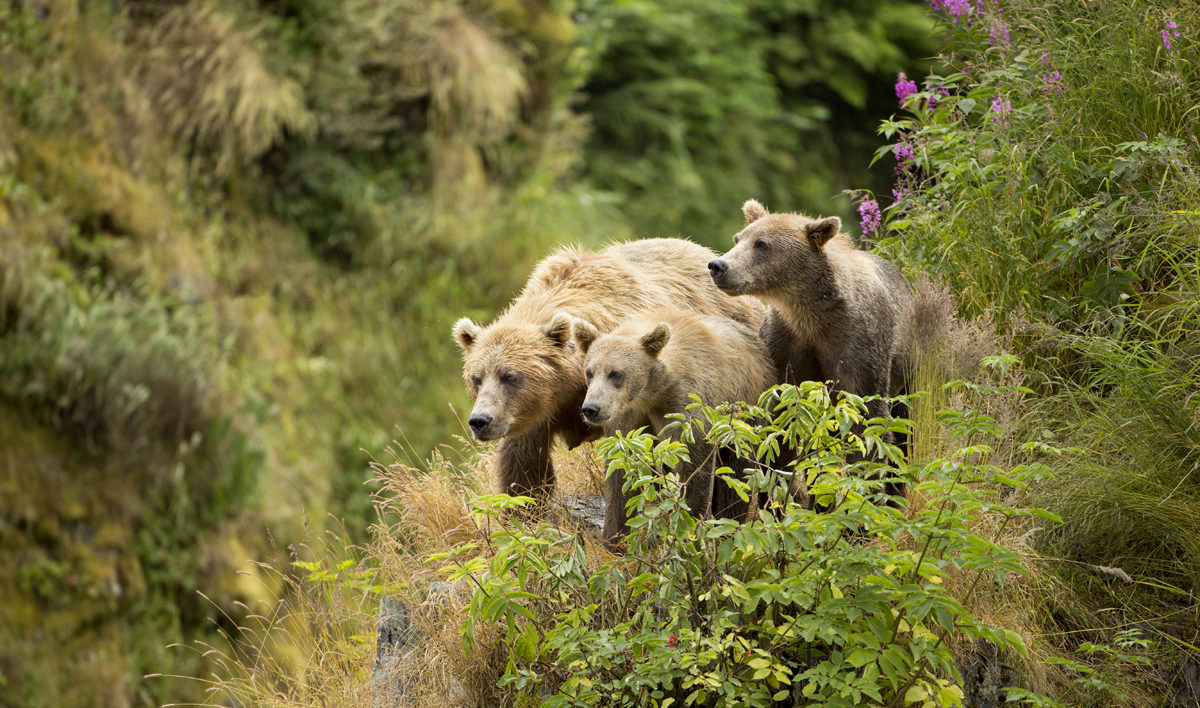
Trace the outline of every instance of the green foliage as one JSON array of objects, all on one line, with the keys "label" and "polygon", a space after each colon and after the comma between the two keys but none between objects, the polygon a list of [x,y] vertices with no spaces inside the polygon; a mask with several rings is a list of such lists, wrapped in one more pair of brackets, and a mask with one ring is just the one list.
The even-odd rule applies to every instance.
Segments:
[{"label": "green foliage", "polygon": [[199,308],[175,305],[142,292],[126,292],[100,282],[98,271],[85,272],[80,281],[73,278],[43,279],[18,272],[19,263],[5,264],[9,281],[0,307],[7,311],[0,334],[0,395],[27,407],[46,422],[68,429],[84,443],[137,452],[157,443],[169,449],[188,441],[213,413],[212,388],[221,357],[210,319]]},{"label": "green foliage", "polygon": [[[1051,462],[1055,474],[1033,489],[1034,502],[1055,510],[1065,522],[1037,538],[1040,549],[1057,560],[1056,571],[1077,596],[1047,598],[1051,626],[1063,632],[1087,631],[1100,640],[1128,627],[1146,627],[1164,637],[1178,630],[1161,619],[1186,602],[1193,628],[1200,505],[1196,503],[1198,360],[1196,202],[1200,195],[1200,145],[1192,132],[1200,55],[1193,37],[1200,18],[1196,7],[1144,3],[972,3],[971,22],[955,21],[946,7],[937,14],[948,45],[942,73],[919,80],[919,91],[905,100],[903,115],[884,122],[879,130],[892,143],[877,150],[876,161],[902,163],[896,199],[887,208],[880,250],[962,289],[956,294],[968,313],[990,313],[1014,331],[1042,394],[1020,423],[1031,437],[1088,451]],[[1139,703],[1135,685],[1159,695],[1155,680],[1126,661],[1114,661],[1102,673],[1088,662],[1051,661],[1077,673],[1079,700],[1100,706],[1115,700]],[[1178,659],[1150,655],[1158,669]],[[1168,31],[1169,21],[1182,30],[1179,37]]]},{"label": "green foliage", "polygon": [[[996,541],[1004,531],[1032,514],[1053,521],[1050,512],[1013,505],[999,489],[1021,489],[1044,474],[1046,466],[1033,460],[1004,470],[988,462],[988,442],[998,431],[988,417],[973,411],[943,411],[941,421],[965,446],[925,465],[909,465],[883,437],[894,422],[864,419],[863,400],[846,394],[833,403],[825,386],[811,382],[768,390],[756,406],[699,408],[700,435],[767,463],[782,446],[796,451],[796,463],[785,473],[755,464],[744,482],[721,469],[722,480],[750,498],[764,493],[767,500],[750,523],[691,517],[672,467],[687,455],[685,443],[636,433],[606,439],[598,447],[613,471],[624,470],[631,516],[625,554],[592,569],[578,535],[515,521],[492,533],[483,546],[461,546],[433,557],[451,578],[469,578],[476,585],[463,628],[464,646],[474,647],[479,625],[498,622],[510,661],[501,685],[528,692],[544,686],[554,693],[545,705],[770,705],[783,700],[795,705],[861,705],[867,702],[951,706],[963,699],[949,643],[959,639],[984,639],[1021,654],[1027,650],[1019,633],[977,621],[968,608],[976,592],[1003,587],[1008,576],[1026,572],[1020,556]],[[884,480],[908,480],[922,505],[910,514],[881,502]],[[802,508],[789,500],[786,477],[801,474],[823,512]],[[478,499],[475,514],[493,517],[528,500],[500,495]],[[885,456],[891,463],[843,463],[851,452]],[[990,539],[975,531],[986,521],[995,532]],[[1003,391],[977,386],[985,396]],[[966,591],[952,596],[951,582]]]},{"label": "green foliage", "polygon": [[888,109],[891,77],[898,71],[917,69],[912,58],[931,53],[928,24],[917,3],[757,1],[748,3],[706,2],[617,2],[595,0],[581,3],[583,42],[592,55],[581,109],[594,119],[585,172],[591,183],[624,196],[629,217],[640,233],[689,236],[717,246],[739,225],[738,204],[754,195],[779,210],[801,208],[817,213],[845,213],[848,203],[830,198],[841,188],[872,181],[864,168],[872,121],[862,122],[864,108],[879,116]]},{"label": "green foliage", "polygon": [[[908,147],[915,155],[901,167],[903,198],[893,203],[883,247],[906,262],[963,286],[963,301],[973,310],[1021,311],[1066,328],[1099,327],[1118,334],[1142,298],[1195,273],[1194,251],[1180,237],[1200,186],[1194,165],[1200,163],[1200,147],[1184,133],[1198,95],[1192,44],[1179,42],[1179,51],[1164,51],[1159,35],[1168,15],[1130,5],[1092,4],[1081,13],[1061,2],[1037,6],[1038,23],[1025,23],[1034,8],[1006,2],[1003,14],[985,3],[975,9],[973,24],[944,22],[952,53],[947,59],[956,72],[925,78],[921,91],[905,100],[906,117],[884,123],[880,131],[896,143],[879,149],[876,160]],[[1199,17],[1181,12],[1174,19],[1194,26]],[[1138,79],[1111,67],[1130,67]],[[998,39],[998,28],[1011,35],[1011,40]]]}]

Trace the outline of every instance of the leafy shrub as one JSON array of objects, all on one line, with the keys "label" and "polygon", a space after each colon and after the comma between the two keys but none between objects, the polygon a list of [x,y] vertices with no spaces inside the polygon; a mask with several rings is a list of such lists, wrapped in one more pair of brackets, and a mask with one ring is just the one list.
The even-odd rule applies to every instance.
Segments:
[{"label": "leafy shrub", "polygon": [[161,443],[171,447],[187,441],[213,410],[212,392],[220,354],[210,324],[191,307],[175,307],[147,292],[129,293],[110,289],[99,283],[83,284],[63,279],[34,278],[25,287],[9,291],[22,299],[4,303],[12,311],[2,335],[4,344],[0,367],[0,394],[33,410],[49,422],[73,432],[86,443],[133,451]]},{"label": "leafy shrub", "polygon": [[[1003,589],[1009,576],[1026,572],[1020,555],[996,540],[1031,514],[1054,520],[1050,513],[1013,504],[1013,494],[1046,471],[1038,461],[1003,469],[990,463],[988,442],[998,431],[988,416],[972,411],[943,411],[939,418],[962,446],[947,456],[920,465],[908,464],[882,436],[897,424],[881,418],[864,421],[863,399],[845,394],[833,403],[825,386],[811,382],[767,391],[756,406],[701,408],[707,439],[768,464],[785,444],[798,452],[793,470],[780,473],[761,463],[741,482],[725,467],[718,475],[748,500],[764,492],[767,500],[750,523],[691,517],[671,467],[687,454],[683,443],[636,433],[608,438],[598,446],[612,472],[624,470],[632,517],[625,555],[601,562],[589,557],[580,535],[516,520],[503,524],[481,544],[467,543],[431,557],[451,579],[468,579],[476,585],[462,630],[464,647],[471,648],[481,630],[497,622],[509,664],[500,685],[522,692],[551,691],[546,705],[768,705],[785,700],[794,705],[858,706],[867,702],[951,706],[963,698],[951,648],[962,640],[983,639],[1020,654],[1027,650],[1021,634],[976,620],[968,608],[979,592]],[[898,478],[912,483],[913,510],[881,504],[883,481]],[[532,500],[497,495],[479,498],[474,514],[493,519]],[[822,512],[798,507],[787,494],[788,474],[802,475]],[[844,456],[853,450],[890,461],[844,465]],[[986,396],[1003,390],[960,383]],[[990,539],[974,529],[992,528]]]},{"label": "leafy shrub", "polygon": [[[1155,3],[930,2],[947,44],[940,73],[896,83],[903,112],[880,126],[890,143],[878,149],[876,160],[895,167],[899,179],[881,229],[868,219],[863,229],[880,237],[879,250],[954,287],[964,312],[988,314],[1008,330],[1042,394],[1013,424],[1024,436],[1088,451],[1052,462],[1053,474],[1033,489],[1032,500],[1060,515],[1065,522],[1036,540],[1071,593],[1047,593],[1047,617],[1065,637],[1084,631],[1097,642],[1127,628],[1140,627],[1170,643],[1177,634],[1193,635],[1196,620],[1170,621],[1180,597],[1195,594],[1200,511],[1194,492],[1197,461],[1196,408],[1200,387],[1196,294],[1200,264],[1194,238],[1200,185],[1200,148],[1191,126],[1199,92],[1196,35],[1200,14],[1196,6]],[[1161,680],[1124,664],[1115,671],[1153,696],[1163,694]],[[1170,676],[1178,659],[1153,656],[1159,676]],[[1113,699],[1094,692],[1075,695],[1100,706]],[[873,216],[873,200],[867,199],[862,213]]]}]

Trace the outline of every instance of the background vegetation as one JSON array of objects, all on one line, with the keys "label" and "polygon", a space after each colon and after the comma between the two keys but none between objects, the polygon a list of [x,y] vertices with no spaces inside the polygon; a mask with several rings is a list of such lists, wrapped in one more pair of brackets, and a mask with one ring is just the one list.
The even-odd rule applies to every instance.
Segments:
[{"label": "background vegetation", "polygon": [[[0,2],[0,563],[0,705],[148,705],[203,696],[204,684],[169,676],[209,676],[220,660],[167,645],[219,642],[253,625],[252,607],[275,600],[295,578],[272,571],[311,557],[328,527],[352,543],[364,543],[371,512],[368,460],[398,437],[418,461],[461,428],[452,408],[465,402],[448,325],[464,314],[488,320],[519,286],[533,262],[559,244],[677,233],[717,246],[737,227],[739,202],[753,194],[775,206],[849,215],[842,188],[889,183],[867,170],[875,121],[889,111],[892,77],[901,70],[917,75],[936,48],[928,19],[917,4],[772,1],[686,3],[489,0],[94,2]],[[304,655],[279,649],[278,665],[292,671]]]},{"label": "background vegetation", "polygon": [[[821,660],[831,660],[842,630],[862,634],[849,584],[793,570],[816,550],[839,554],[819,567],[838,576],[882,559],[882,578],[916,539],[954,537],[934,555],[945,575],[914,563],[909,580],[874,600],[906,613],[914,597],[959,604],[949,622],[895,624],[902,665],[885,691],[861,656],[829,669],[821,686],[871,688],[897,706],[919,682],[936,706],[955,701],[948,659],[968,667],[984,651],[963,628],[982,627],[1010,651],[994,661],[1035,705],[1194,705],[1200,668],[1200,386],[1199,143],[1192,127],[1200,97],[1200,8],[1147,0],[1124,3],[1004,0],[905,2],[394,0],[0,3],[0,563],[0,704],[146,706],[179,699],[284,705],[354,704],[369,700],[376,600],[387,593],[418,604],[429,642],[403,664],[415,696],[492,703],[532,702],[540,685],[554,689],[576,641],[560,624],[599,634],[637,619],[639,648],[608,644],[588,671],[601,699],[624,689],[606,664],[652,656],[657,677],[783,675],[815,669],[796,661],[791,641],[718,613],[705,626],[740,632],[768,655],[684,666],[670,641],[711,650],[697,620],[658,624],[655,614],[570,616],[558,592],[585,603],[609,556],[552,528],[519,533],[482,513],[505,500],[471,501],[490,490],[487,451],[454,437],[464,399],[448,325],[462,314],[487,320],[509,299],[536,260],[558,244],[679,233],[719,248],[739,225],[738,204],[754,195],[774,209],[861,216],[862,237],[917,281],[927,315],[910,475],[917,483],[907,521],[868,509],[851,521],[884,535],[851,550],[833,536],[786,547],[788,523],[763,518],[762,533],[729,531],[730,566],[701,564],[686,514],[651,503],[641,509],[680,530],[659,599],[699,601],[672,582],[716,577],[732,567],[760,594],[772,567],[823,587],[844,615],[822,622]],[[586,448],[559,460],[566,492],[595,492],[607,461]],[[964,567],[1001,557],[1021,571],[967,583]],[[966,460],[978,477],[949,496],[937,473]],[[472,603],[471,578],[516,593],[502,606]],[[428,592],[450,557],[463,561],[463,581]],[[965,511],[944,529],[926,513],[948,499]],[[608,444],[607,460],[637,457],[635,447]],[[368,467],[394,437],[397,460]],[[466,653],[461,627],[469,619],[474,646]]]}]

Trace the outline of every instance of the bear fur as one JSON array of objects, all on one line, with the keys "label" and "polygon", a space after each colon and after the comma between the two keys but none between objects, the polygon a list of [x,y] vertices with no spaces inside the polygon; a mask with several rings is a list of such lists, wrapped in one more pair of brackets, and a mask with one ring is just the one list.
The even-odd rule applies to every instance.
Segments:
[{"label": "bear fur", "polygon": [[716,253],[688,240],[658,238],[615,244],[598,253],[570,247],[550,255],[538,264],[520,294],[493,323],[485,327],[463,317],[453,327],[454,336],[464,355],[463,375],[474,404],[468,423],[478,441],[501,439],[496,457],[499,492],[546,498],[555,486],[550,444],[557,438],[570,447],[599,436],[600,430],[587,425],[578,413],[586,390],[581,357],[577,355],[569,318],[553,319],[560,311],[605,333],[636,312],[665,307],[719,314],[753,326],[760,325],[765,308],[753,299],[728,297],[715,287],[706,266]]},{"label": "bear fur", "polygon": [[[768,352],[754,326],[719,316],[700,315],[678,310],[661,310],[638,314],[604,336],[588,323],[576,321],[573,334],[584,357],[584,370],[588,386],[581,412],[590,423],[602,426],[606,435],[646,425],[656,435],[670,422],[666,415],[677,413],[688,415],[689,394],[696,394],[706,406],[739,401],[757,401],[760,394],[774,383],[775,370]],[[689,462],[680,463],[675,471],[685,483],[686,500],[693,515],[699,519],[712,515],[743,519],[749,511],[724,484],[714,486],[714,471],[720,464],[718,451],[701,438],[689,446]],[[604,538],[611,543],[627,532],[623,473],[614,470],[605,481],[606,512]]]},{"label": "bear fur", "polygon": [[[780,381],[795,383],[806,380],[833,382],[834,389],[861,395],[895,396],[908,392],[914,353],[914,299],[911,286],[894,263],[854,247],[840,231],[841,223],[837,217],[814,219],[798,213],[771,214],[761,203],[750,199],[742,206],[747,225],[734,237],[735,247],[709,265],[715,285],[732,296],[751,295],[769,305],[760,333],[775,363]],[[877,400],[866,404],[871,417],[888,415],[888,403]]]}]

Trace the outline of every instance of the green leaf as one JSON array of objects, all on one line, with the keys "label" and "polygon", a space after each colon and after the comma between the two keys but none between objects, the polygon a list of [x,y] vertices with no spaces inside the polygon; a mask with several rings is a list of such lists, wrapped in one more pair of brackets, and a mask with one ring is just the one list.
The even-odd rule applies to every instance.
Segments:
[{"label": "green leaf", "polygon": [[513,646],[513,654],[520,660],[526,663],[530,663],[535,660],[536,655],[538,634],[533,624],[527,624],[524,631],[518,636],[516,641]]}]

